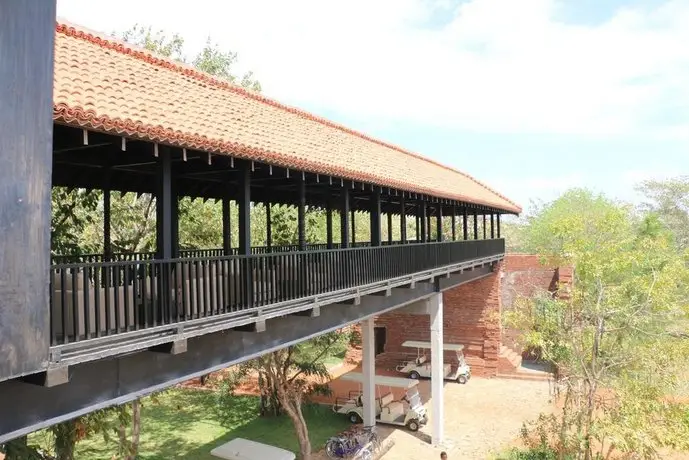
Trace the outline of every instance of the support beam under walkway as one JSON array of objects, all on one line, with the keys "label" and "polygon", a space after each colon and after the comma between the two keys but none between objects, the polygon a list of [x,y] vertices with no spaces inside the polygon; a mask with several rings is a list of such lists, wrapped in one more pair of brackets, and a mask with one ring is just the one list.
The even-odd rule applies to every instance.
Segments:
[{"label": "support beam under walkway", "polygon": [[196,377],[231,366],[275,350],[283,348],[402,307],[433,295],[436,290],[435,283],[419,282],[412,288],[392,288],[389,295],[364,295],[358,304],[333,304],[320,307],[320,315],[314,317],[294,316],[278,317],[265,320],[265,330],[258,332],[227,330],[189,338],[186,344],[186,351],[178,354],[144,351],[69,366],[69,382],[51,387],[36,385],[17,380],[0,381],[0,405],[5,413],[12,413],[14,417],[0,417],[0,443],[101,408],[124,403]]}]

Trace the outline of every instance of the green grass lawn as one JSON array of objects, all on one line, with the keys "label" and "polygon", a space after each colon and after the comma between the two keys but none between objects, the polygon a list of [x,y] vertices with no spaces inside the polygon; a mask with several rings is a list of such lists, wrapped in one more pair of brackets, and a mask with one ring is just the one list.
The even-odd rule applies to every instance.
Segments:
[{"label": "green grass lawn", "polygon": [[346,350],[347,349],[326,357],[322,360],[329,370],[330,369],[343,363],[345,358]]},{"label": "green grass lawn", "polygon": [[[157,397],[157,402],[148,397],[143,400],[140,451],[138,458],[142,460],[159,460],[178,459],[211,460],[210,451],[215,447],[236,437],[241,437],[284,448],[298,453],[298,444],[291,420],[286,416],[275,418],[258,416],[258,398],[242,396],[233,397],[231,406],[222,416],[217,409],[217,400],[214,392],[184,389],[173,389]],[[345,429],[349,425],[345,418],[333,413],[329,407],[310,405],[304,407],[304,415],[307,422],[314,451],[321,450],[327,438]],[[98,434],[91,439],[80,442],[77,448],[77,460],[98,460],[109,459],[116,450],[115,444],[107,445]]]}]

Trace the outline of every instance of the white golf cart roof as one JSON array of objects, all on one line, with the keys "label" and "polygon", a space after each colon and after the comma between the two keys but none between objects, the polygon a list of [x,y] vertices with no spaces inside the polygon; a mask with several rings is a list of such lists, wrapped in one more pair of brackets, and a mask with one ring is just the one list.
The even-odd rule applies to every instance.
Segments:
[{"label": "white golf cart roof", "polygon": [[[408,389],[418,385],[419,381],[418,380],[399,377],[387,376],[383,376],[375,375],[375,385]],[[348,381],[353,381],[363,383],[363,373],[352,371],[341,376],[340,379]]]},{"label": "white golf cart roof", "polygon": [[[409,340],[411,341],[406,341],[402,343],[403,347],[415,348],[424,349],[431,349],[431,342],[417,341]],[[443,349],[450,351],[462,351],[465,345],[459,344],[455,344],[443,343]]]},{"label": "white golf cart roof", "polygon": [[213,449],[210,453],[212,456],[227,460],[295,460],[296,456],[295,454],[287,450],[261,443],[241,438],[236,438]]}]

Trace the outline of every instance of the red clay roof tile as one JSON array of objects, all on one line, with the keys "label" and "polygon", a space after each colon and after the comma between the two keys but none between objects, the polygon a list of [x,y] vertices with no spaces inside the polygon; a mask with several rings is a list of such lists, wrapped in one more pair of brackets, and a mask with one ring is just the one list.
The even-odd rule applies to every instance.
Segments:
[{"label": "red clay roof tile", "polygon": [[515,203],[468,175],[393,145],[383,142],[295,108],[290,107],[186,66],[63,22],[58,22],[55,47],[54,102],[54,120],[67,124],[147,139],[151,141],[239,157],[272,164],[444,198],[464,201],[518,213],[522,209]]}]

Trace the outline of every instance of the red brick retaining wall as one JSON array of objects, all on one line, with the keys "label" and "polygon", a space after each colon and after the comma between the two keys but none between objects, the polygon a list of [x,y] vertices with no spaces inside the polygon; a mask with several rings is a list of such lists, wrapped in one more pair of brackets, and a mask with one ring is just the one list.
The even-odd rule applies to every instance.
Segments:
[{"label": "red brick retaining wall", "polygon": [[[444,343],[459,343],[465,345],[465,355],[474,375],[493,376],[497,373],[498,358],[500,347],[501,282],[499,266],[494,273],[487,277],[458,287],[443,293],[444,313]],[[414,315],[399,313],[390,313],[376,318],[375,324],[386,328],[386,337],[385,352],[377,357],[377,366],[392,369],[402,360],[415,355],[416,350],[400,347],[405,340],[430,341],[430,319],[428,315]],[[446,362],[450,362],[451,354],[446,353]]]}]

